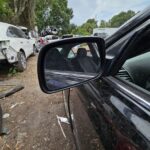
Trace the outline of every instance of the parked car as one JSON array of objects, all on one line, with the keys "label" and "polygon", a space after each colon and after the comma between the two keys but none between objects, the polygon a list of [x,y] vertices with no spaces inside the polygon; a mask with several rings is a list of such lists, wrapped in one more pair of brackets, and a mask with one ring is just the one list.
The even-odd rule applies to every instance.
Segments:
[{"label": "parked car", "polygon": [[28,28],[21,26],[19,26],[19,27],[25,34],[30,40],[34,46],[33,48],[34,48],[35,55],[37,51],[38,53],[40,51],[38,43],[38,39],[39,37],[37,32],[32,30],[30,32]]},{"label": "parked car", "polygon": [[37,42],[37,46],[39,50],[39,52],[42,48],[44,46],[48,44],[48,42],[45,37],[39,37]]},{"label": "parked car", "polygon": [[104,38],[107,38],[109,36],[110,36],[115,33],[118,29],[119,28],[94,28],[93,30],[93,34],[91,35],[96,36],[106,39]]},{"label": "parked car", "polygon": [[71,38],[75,36],[71,34],[66,34],[62,36],[62,39],[69,38]]},{"label": "parked car", "polygon": [[122,26],[120,27],[118,31],[104,41],[104,40],[98,37],[71,38],[62,40],[49,44],[42,49],[39,56],[38,65],[38,72],[40,87],[44,92],[49,94],[63,90],[63,96],[73,135],[74,135],[78,149],[100,149],[101,145],[107,150],[150,150],[150,66],[149,68],[150,60],[150,7],[149,7],[138,14]]},{"label": "parked car", "polygon": [[60,30],[55,27],[51,26],[48,26],[42,30],[40,35],[43,37],[47,36],[48,35],[57,35],[59,31]]},{"label": "parked car", "polygon": [[24,32],[17,27],[13,25],[5,23],[0,22],[0,57],[0,61],[6,60],[9,63],[15,65],[18,69],[19,71],[23,71],[26,69],[27,65],[27,59],[30,55],[35,54],[34,44],[33,44],[32,40],[29,39],[24,33]]},{"label": "parked car", "polygon": [[56,35],[48,35],[44,37],[48,43],[49,43],[59,40],[59,37]]}]

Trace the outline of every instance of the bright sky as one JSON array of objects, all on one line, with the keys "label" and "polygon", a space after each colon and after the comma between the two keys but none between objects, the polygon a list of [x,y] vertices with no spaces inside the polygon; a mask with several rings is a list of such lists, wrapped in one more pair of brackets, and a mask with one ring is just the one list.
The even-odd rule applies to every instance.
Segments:
[{"label": "bright sky", "polygon": [[103,19],[105,20],[109,20],[112,16],[117,14],[122,11],[133,10],[136,12],[140,11],[147,7],[148,6],[150,6],[150,0],[68,0],[69,6],[70,7],[73,9],[74,15],[73,19],[70,21],[73,23],[80,25],[86,21],[86,20],[90,18],[94,18],[99,21]]}]

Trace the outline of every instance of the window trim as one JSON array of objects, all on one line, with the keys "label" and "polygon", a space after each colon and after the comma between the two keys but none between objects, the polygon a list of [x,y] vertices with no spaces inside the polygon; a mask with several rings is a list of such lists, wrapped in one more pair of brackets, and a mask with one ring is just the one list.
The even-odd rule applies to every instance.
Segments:
[{"label": "window trim", "polygon": [[[7,33],[6,33],[8,37],[15,38],[25,38],[25,35],[22,30],[18,29],[18,28],[13,26],[9,26],[7,29]],[[8,36],[8,33],[10,29],[11,29],[11,30],[15,36]],[[22,32],[22,33],[21,37],[14,32],[13,30],[17,30],[15,31],[19,32],[17,31],[21,32]]]},{"label": "window trim", "polygon": [[146,90],[133,83],[131,83],[127,81],[122,80],[116,77],[110,76],[102,78],[109,84],[109,85],[115,89],[121,94],[125,96],[128,96],[132,101],[133,102],[144,108],[145,111],[146,109],[146,114],[147,112],[150,116],[150,92],[149,92]]}]

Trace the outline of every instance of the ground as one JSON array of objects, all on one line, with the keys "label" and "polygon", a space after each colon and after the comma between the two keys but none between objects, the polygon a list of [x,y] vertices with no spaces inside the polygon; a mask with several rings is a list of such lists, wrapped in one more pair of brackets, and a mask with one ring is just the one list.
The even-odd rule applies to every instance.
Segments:
[{"label": "ground", "polygon": [[[30,57],[28,60],[28,67],[26,71],[22,73],[18,73],[13,76],[6,79],[6,73],[2,73],[0,69],[0,81],[5,79],[5,83],[12,84],[21,84],[25,87],[22,91],[18,92],[13,95],[3,99],[0,101],[2,106],[3,112],[6,115],[4,121],[4,127],[8,129],[9,134],[4,136],[0,138],[0,149],[3,150],[11,149],[12,150],[33,150],[31,149],[40,150],[74,150],[75,148],[71,131],[70,126],[66,124],[62,124],[64,131],[66,135],[66,138],[64,137],[58,124],[56,115],[66,117],[63,100],[62,97],[62,93],[47,95],[41,91],[38,83],[36,67],[37,63],[37,56],[35,57]],[[7,115],[9,113],[9,118]]]}]

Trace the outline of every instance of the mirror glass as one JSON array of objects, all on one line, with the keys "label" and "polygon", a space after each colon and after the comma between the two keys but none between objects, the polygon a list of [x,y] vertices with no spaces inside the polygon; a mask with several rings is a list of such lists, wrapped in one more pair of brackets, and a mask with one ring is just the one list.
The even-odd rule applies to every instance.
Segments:
[{"label": "mirror glass", "polygon": [[60,90],[61,89],[70,87],[97,77],[99,72],[100,72],[101,65],[100,56],[97,43],[87,42],[85,43],[73,43],[62,45],[57,46],[47,50],[44,61],[44,72],[46,85],[49,90],[52,91]]}]

